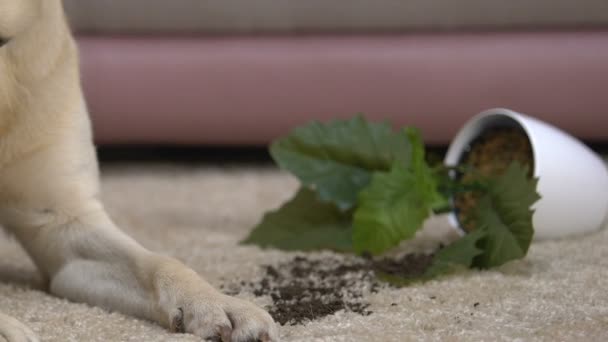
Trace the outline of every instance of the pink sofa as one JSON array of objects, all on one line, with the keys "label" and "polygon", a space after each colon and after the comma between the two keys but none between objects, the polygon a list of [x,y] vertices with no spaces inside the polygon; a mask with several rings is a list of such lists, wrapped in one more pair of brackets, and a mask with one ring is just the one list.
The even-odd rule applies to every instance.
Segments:
[{"label": "pink sofa", "polygon": [[[338,0],[317,1],[271,0],[251,2],[244,0],[205,1],[195,0],[164,1],[134,0],[126,1],[64,0],[77,34],[82,54],[83,82],[99,144],[261,145],[286,132],[294,126],[315,119],[324,120],[364,113],[374,119],[387,119],[399,125],[414,125],[420,127],[429,143],[446,144],[467,118],[489,107],[507,107],[539,117],[588,140],[608,140],[608,2],[601,0],[568,1],[558,0],[515,2],[469,0],[456,7],[447,0],[408,0],[409,8],[378,8],[383,5],[397,6],[395,1],[355,1],[348,7]],[[295,8],[272,7],[288,3]],[[147,8],[139,11],[143,2]]]}]

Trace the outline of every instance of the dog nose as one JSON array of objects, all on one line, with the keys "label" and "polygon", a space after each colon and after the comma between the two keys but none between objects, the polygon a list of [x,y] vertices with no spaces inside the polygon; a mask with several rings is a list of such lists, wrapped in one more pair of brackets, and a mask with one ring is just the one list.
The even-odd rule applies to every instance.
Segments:
[{"label": "dog nose", "polygon": [[8,44],[9,39],[1,37],[0,38],[0,47],[4,46],[7,42]]}]

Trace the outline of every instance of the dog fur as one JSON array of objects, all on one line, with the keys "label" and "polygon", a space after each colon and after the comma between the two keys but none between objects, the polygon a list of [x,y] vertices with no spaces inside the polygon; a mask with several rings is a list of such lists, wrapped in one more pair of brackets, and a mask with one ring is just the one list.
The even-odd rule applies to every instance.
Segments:
[{"label": "dog fur", "polygon": [[[191,333],[204,338],[219,338],[223,341],[278,341],[277,328],[269,314],[253,304],[221,294],[213,288],[201,277],[178,261],[149,251],[118,229],[107,215],[99,198],[98,170],[88,114],[80,86],[77,49],[65,19],[61,0],[0,0],[0,36],[5,43],[0,49],[0,224],[16,237],[34,261],[44,278],[50,293],[75,301],[84,302],[155,321],[173,331]],[[31,330],[11,317],[0,313],[0,334],[10,342],[37,341]]]}]

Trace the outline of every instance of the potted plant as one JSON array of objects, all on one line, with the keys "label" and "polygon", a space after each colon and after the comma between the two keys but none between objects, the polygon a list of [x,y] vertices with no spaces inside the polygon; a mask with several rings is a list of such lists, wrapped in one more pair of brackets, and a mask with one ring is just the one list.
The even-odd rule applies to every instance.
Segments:
[{"label": "potted plant", "polygon": [[[541,197],[534,205],[533,223],[536,239],[558,238],[570,235],[590,232],[600,229],[605,221],[608,210],[608,174],[606,166],[602,159],[578,140],[549,124],[529,116],[508,109],[496,108],[482,112],[468,121],[451,142],[444,161],[447,166],[456,166],[462,161],[474,141],[485,133],[500,128],[506,128],[521,132],[529,142],[531,149],[532,164],[531,169],[533,176],[538,179],[537,190]],[[456,213],[450,215],[450,223],[455,227],[460,227]]]},{"label": "potted plant", "polygon": [[[419,278],[426,279],[463,267],[485,268],[494,267],[525,256],[533,238],[559,237],[598,229],[605,218],[608,205],[608,174],[602,161],[580,142],[555,128],[530,117],[505,109],[491,109],[471,119],[456,136],[449,148],[443,165],[428,164],[420,132],[411,126],[395,131],[390,124],[368,122],[363,116],[326,123],[314,122],[297,128],[288,135],[275,141],[270,148],[271,155],[280,167],[294,174],[302,182],[299,191],[279,209],[268,213],[243,242],[260,246],[303,251],[326,249],[363,255],[379,256],[414,236],[433,213],[447,212],[451,224],[464,234],[452,244],[435,252],[432,262]],[[520,146],[503,153],[493,152],[493,148],[513,144]],[[505,160],[495,158],[506,154]]]}]

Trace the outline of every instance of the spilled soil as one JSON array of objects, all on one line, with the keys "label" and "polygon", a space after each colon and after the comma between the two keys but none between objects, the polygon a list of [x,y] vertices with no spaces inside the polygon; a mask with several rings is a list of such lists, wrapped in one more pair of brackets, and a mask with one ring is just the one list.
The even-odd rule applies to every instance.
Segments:
[{"label": "spilled soil", "polygon": [[275,320],[282,325],[294,325],[301,324],[327,316],[343,310],[365,315],[373,314],[365,298],[369,295],[378,292],[380,288],[391,285],[380,281],[377,276],[379,273],[402,278],[413,278],[422,274],[431,263],[432,255],[411,254],[395,259],[350,258],[326,257],[319,259],[299,256],[288,261],[274,266],[266,265],[261,279],[253,282],[242,282],[237,285],[227,286],[223,288],[226,293],[235,295],[242,291],[252,292],[257,296],[269,296],[273,303],[271,307],[267,308]]}]

